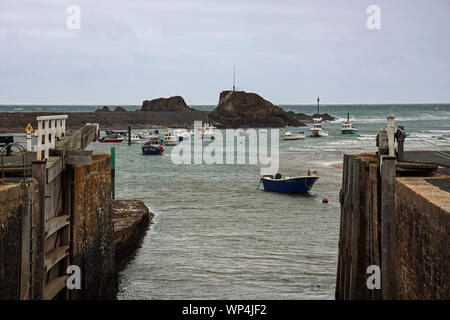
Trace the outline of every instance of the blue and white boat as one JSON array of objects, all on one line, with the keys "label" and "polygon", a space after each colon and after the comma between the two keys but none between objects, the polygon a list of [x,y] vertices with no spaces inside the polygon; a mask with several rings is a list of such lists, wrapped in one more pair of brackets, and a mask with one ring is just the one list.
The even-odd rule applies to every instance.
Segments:
[{"label": "blue and white boat", "polygon": [[149,140],[140,134],[133,134],[131,137],[131,143],[138,144],[142,144],[148,141]]},{"label": "blue and white boat", "polygon": [[144,155],[161,155],[165,150],[166,149],[162,146],[163,142],[159,137],[155,136],[147,138],[149,141],[144,144],[141,148]]},{"label": "blue and white boat", "polygon": [[275,177],[271,176],[262,176],[261,180],[266,191],[270,191],[288,193],[294,193],[307,194],[311,188],[318,179],[319,178],[315,170],[309,170],[307,176],[303,176],[283,177],[278,173]]}]

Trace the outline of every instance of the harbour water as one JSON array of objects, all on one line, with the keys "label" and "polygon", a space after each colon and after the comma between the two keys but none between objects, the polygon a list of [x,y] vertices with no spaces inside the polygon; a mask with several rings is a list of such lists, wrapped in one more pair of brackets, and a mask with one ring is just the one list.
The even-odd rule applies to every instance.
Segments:
[{"label": "harbour water", "polygon": [[[386,116],[390,113],[395,113],[398,125],[404,125],[407,131],[414,134],[405,140],[407,149],[440,147],[450,149],[450,105],[375,105],[369,106],[322,106],[320,112],[339,117],[339,121],[324,124],[331,136],[324,138],[309,138],[293,141],[280,141],[280,173],[288,175],[304,173],[310,168],[317,169],[320,177],[308,196],[271,193],[257,190],[261,169],[256,165],[175,165],[171,160],[169,146],[164,156],[142,156],[139,145],[116,144],[116,198],[143,200],[155,215],[154,221],[134,259],[120,274],[118,299],[334,299],[334,294],[339,226],[339,203],[338,198],[341,181],[340,165],[344,153],[356,153],[375,150],[375,137],[378,129],[385,126]],[[348,111],[351,115],[352,121],[359,129],[359,135],[340,135],[340,123]],[[287,110],[311,114],[315,112],[315,106],[283,106]],[[89,148],[96,151],[110,152],[110,144],[92,143]],[[325,197],[330,200],[326,205],[320,201]],[[63,110],[80,111],[65,106]],[[306,127],[298,129],[308,134]],[[26,105],[13,107],[27,109]]]}]

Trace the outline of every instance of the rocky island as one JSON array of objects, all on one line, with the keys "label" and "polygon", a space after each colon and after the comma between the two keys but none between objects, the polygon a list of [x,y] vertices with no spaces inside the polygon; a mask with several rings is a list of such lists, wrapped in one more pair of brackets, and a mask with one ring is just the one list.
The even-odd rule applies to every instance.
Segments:
[{"label": "rocky island", "polygon": [[150,100],[145,100],[142,106],[141,111],[197,111],[187,106],[185,100],[180,96],[175,96],[168,98],[161,98]]},{"label": "rocky island", "polygon": [[305,124],[296,117],[271,103],[255,93],[249,93],[242,91],[222,91],[220,95],[218,106],[209,114],[209,118],[213,119],[218,127],[225,128],[236,128],[245,126],[252,127],[274,127],[297,126],[304,126]]},{"label": "rocky island", "polygon": [[307,115],[303,113],[296,113],[292,111],[289,111],[290,114],[298,119],[298,120],[309,123],[313,122],[313,119],[316,118],[320,118],[324,121],[334,121],[338,119],[326,113],[324,114],[314,114],[311,116]]},{"label": "rocky island", "polygon": [[[337,119],[327,114],[309,116],[302,113],[287,112],[281,108],[266,100],[257,94],[240,91],[227,90],[220,93],[218,105],[213,111],[200,111],[189,107],[181,96],[176,96],[143,101],[141,109],[136,111],[129,111],[119,106],[111,107],[105,106],[93,112],[64,112],[69,115],[68,129],[72,130],[77,129],[87,123],[99,123],[101,129],[109,129],[126,130],[130,125],[132,129],[143,129],[169,127],[192,128],[194,121],[208,121],[220,128],[232,128],[247,127],[260,128],[264,127],[271,128],[291,126],[305,126],[307,122],[312,122],[312,118],[320,116],[325,121],[332,121]],[[29,122],[33,127],[37,127],[36,117],[43,116],[58,115],[62,112],[2,112],[0,116],[0,133],[24,132],[26,126]]]}]

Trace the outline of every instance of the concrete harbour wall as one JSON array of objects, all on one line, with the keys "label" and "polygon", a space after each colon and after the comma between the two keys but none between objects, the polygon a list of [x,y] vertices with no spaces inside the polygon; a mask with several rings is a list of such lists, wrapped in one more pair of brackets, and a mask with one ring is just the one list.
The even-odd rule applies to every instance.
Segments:
[{"label": "concrete harbour wall", "polygon": [[82,274],[82,291],[71,291],[71,298],[92,299],[111,299],[115,297],[116,281],[114,258],[114,234],[111,209],[111,177],[110,156],[106,154],[94,154],[94,160],[92,165],[82,165],[73,166],[73,180],[72,204],[73,208],[72,227],[72,242],[71,263],[80,266]]}]

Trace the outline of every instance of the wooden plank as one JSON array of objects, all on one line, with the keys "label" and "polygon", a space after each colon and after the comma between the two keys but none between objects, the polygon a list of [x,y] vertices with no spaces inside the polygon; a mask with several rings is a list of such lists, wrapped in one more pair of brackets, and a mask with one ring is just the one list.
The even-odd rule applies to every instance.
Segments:
[{"label": "wooden plank", "polygon": [[347,220],[346,216],[347,204],[349,169],[350,155],[344,155],[342,182],[341,193],[340,197],[341,207],[340,224],[339,247],[338,273],[337,286],[336,291],[337,289],[336,299],[344,299],[345,285],[345,278],[347,253],[346,248],[347,235],[346,231],[347,227]]},{"label": "wooden plank", "polygon": [[[379,163],[370,165],[370,172],[372,187],[371,186],[372,192],[372,249],[373,255],[372,264],[379,266],[381,269],[381,260],[380,256],[381,246],[381,227],[381,217],[380,192]],[[378,300],[381,299],[381,290],[374,290],[372,295],[374,299]]]},{"label": "wooden plank", "polygon": [[32,212],[34,209],[34,182],[30,179],[28,182],[28,192],[23,195],[29,199],[23,199],[24,203],[29,203],[29,205],[24,205],[24,210],[22,210],[21,221],[21,261],[20,268],[21,266],[20,289],[20,300],[27,300],[31,298],[30,294],[31,294],[30,280],[32,275],[31,262],[32,257],[30,257],[31,249],[31,231],[32,233],[30,217],[32,219]]},{"label": "wooden plank", "polygon": [[53,249],[46,254],[45,257],[45,261],[44,272],[47,272],[52,268],[60,261],[69,255],[69,247],[68,245],[64,245]]},{"label": "wooden plank", "polygon": [[367,161],[359,161],[359,192],[357,196],[359,196],[359,204],[356,211],[358,218],[358,223],[356,233],[356,286],[355,299],[367,299],[367,289],[365,277],[365,272],[367,267],[366,254],[366,235],[367,221],[366,217],[367,199],[367,191],[369,190],[368,171],[368,165]]},{"label": "wooden plank", "polygon": [[33,299],[42,299],[43,295],[43,290],[44,284],[43,280],[44,258],[45,251],[44,247],[45,241],[45,223],[46,201],[45,197],[46,195],[46,161],[32,161],[32,177],[37,180],[39,193],[39,212],[35,214],[37,223],[33,226],[34,230],[33,235],[35,236],[34,241],[34,259],[33,263],[34,267],[33,273],[34,273],[33,291],[32,295]]},{"label": "wooden plank", "polygon": [[350,250],[351,246],[351,228],[352,222],[351,218],[352,202],[352,182],[353,184],[352,176],[354,161],[354,156],[349,156],[348,161],[348,165],[346,187],[346,191],[344,203],[345,205],[344,209],[345,213],[344,234],[345,238],[344,245],[344,291],[343,297],[347,300],[350,299],[350,283],[351,261],[351,254]]},{"label": "wooden plank", "polygon": [[46,180],[47,184],[54,180],[62,171],[63,169],[63,162],[61,158],[59,157],[49,157],[49,161],[47,162],[46,169],[47,167],[46,174]]},{"label": "wooden plank", "polygon": [[397,290],[396,285],[396,262],[397,246],[396,231],[395,204],[395,187],[396,165],[396,158],[384,156],[381,159],[381,228],[381,263],[382,285],[382,297],[384,300],[389,299],[395,299]]},{"label": "wooden plank", "polygon": [[337,273],[336,278],[335,299],[338,300],[343,299],[342,295],[343,291],[342,288],[343,282],[342,277],[343,279],[343,254],[344,250],[343,246],[344,238],[344,231],[343,233],[344,225],[344,213],[345,187],[346,183],[348,160],[348,155],[344,154],[343,164],[342,183],[340,193],[340,205],[341,209],[340,216],[340,227],[338,248],[338,252]]},{"label": "wooden plank", "polygon": [[45,300],[50,300],[54,299],[59,292],[66,287],[66,282],[68,278],[68,274],[63,276],[52,279],[49,283],[47,283],[44,289],[44,293],[43,298]]},{"label": "wooden plank", "polygon": [[48,219],[46,222],[45,236],[48,237],[62,228],[68,225],[70,220],[70,216],[68,215],[61,215]]},{"label": "wooden plank", "polygon": [[360,186],[360,159],[355,157],[353,160],[354,164],[353,164],[352,187],[352,203],[351,218],[352,222],[350,247],[351,257],[350,287],[350,299],[353,300],[357,297],[356,293],[357,281],[358,270],[357,265],[357,258],[359,218]]}]

